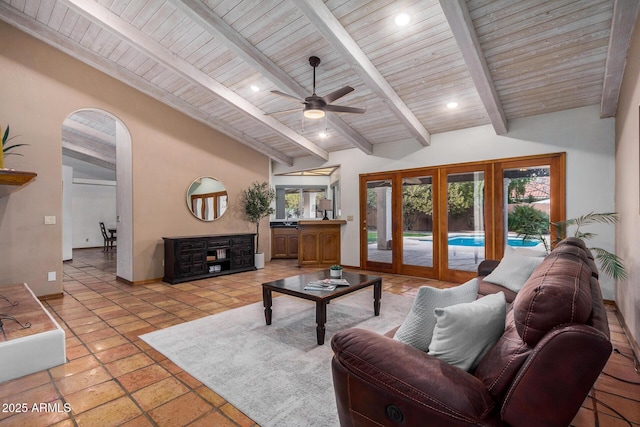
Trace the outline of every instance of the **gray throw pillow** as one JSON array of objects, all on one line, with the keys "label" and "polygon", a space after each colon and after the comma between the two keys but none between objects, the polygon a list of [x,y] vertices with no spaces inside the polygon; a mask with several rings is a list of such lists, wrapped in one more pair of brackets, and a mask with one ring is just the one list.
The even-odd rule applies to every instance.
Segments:
[{"label": "gray throw pillow", "polygon": [[495,294],[488,295],[473,302],[435,309],[435,316],[437,320],[429,350],[430,354],[450,364],[467,371],[475,369],[486,352],[491,348],[504,332],[506,312],[506,301],[503,291]]},{"label": "gray throw pillow", "polygon": [[511,254],[502,259],[494,271],[484,278],[484,281],[502,286],[517,293],[521,289],[536,267],[540,265],[544,259],[543,257],[530,257]]},{"label": "gray throw pillow", "polygon": [[478,287],[478,283],[477,279],[473,279],[463,284],[455,287],[444,289],[439,289],[426,286],[420,287],[410,312],[405,320],[394,335],[394,339],[398,340],[419,349],[423,351],[428,351],[436,321],[434,310],[439,307],[445,307],[457,304],[474,301],[477,297]]}]

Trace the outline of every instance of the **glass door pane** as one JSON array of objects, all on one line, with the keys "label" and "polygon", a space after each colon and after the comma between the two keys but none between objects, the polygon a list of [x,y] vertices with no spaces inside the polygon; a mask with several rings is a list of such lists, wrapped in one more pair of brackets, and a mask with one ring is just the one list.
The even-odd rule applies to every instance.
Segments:
[{"label": "glass door pane", "polygon": [[545,166],[512,168],[503,170],[503,190],[505,206],[503,211],[506,218],[506,229],[504,235],[504,245],[516,248],[524,247],[539,250],[544,250],[550,246],[550,212],[551,200],[550,165]]},{"label": "glass door pane", "polygon": [[403,177],[402,182],[402,262],[403,266],[434,267],[433,249],[434,245],[433,224],[433,176],[417,176],[415,177]]},{"label": "glass door pane", "polygon": [[485,188],[485,175],[483,171],[474,171],[470,172],[447,174],[447,255],[447,268],[451,270],[476,272],[478,265],[485,257],[485,220],[484,216]]},{"label": "glass door pane", "polygon": [[392,183],[391,179],[384,179],[382,180],[366,180],[366,217],[365,221],[366,233],[366,261],[368,266],[369,263],[380,264],[387,264],[390,269],[393,259],[393,242],[392,235],[393,229],[392,200]]}]

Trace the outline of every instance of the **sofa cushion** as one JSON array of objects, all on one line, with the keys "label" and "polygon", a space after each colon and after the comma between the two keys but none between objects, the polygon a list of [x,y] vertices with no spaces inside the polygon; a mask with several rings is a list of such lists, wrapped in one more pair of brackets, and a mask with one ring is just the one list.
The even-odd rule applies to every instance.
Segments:
[{"label": "sofa cushion", "polygon": [[517,293],[522,287],[536,267],[541,264],[544,258],[523,256],[517,255],[512,253],[506,252],[507,255],[503,258],[493,272],[484,278],[485,282],[493,283],[499,285]]},{"label": "sofa cushion", "polygon": [[553,251],[533,273],[514,301],[513,308],[515,325],[519,334],[528,345],[533,347],[551,329],[561,324],[568,323],[583,323],[587,321],[592,310],[591,283],[591,269],[584,259],[584,252],[580,248],[567,245]]},{"label": "sofa cushion", "polygon": [[474,301],[477,297],[478,285],[477,279],[473,279],[463,284],[455,287],[445,289],[441,289],[425,286],[419,288],[418,293],[414,301],[411,309],[405,320],[395,333],[394,339],[405,343],[426,352],[429,347],[436,322],[434,311],[437,308],[447,307],[452,305]]},{"label": "sofa cushion", "polygon": [[464,303],[442,308],[435,308],[436,323],[429,349],[429,354],[466,371],[475,369],[479,361],[502,334],[505,326],[506,304],[504,293],[500,292],[495,294],[489,295],[470,303]]}]

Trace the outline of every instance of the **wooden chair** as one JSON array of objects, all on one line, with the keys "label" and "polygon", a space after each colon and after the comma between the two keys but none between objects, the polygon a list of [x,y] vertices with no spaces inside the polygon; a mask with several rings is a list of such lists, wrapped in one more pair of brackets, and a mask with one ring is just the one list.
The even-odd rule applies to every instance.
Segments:
[{"label": "wooden chair", "polygon": [[103,251],[109,251],[109,250],[114,248],[114,244],[117,240],[116,236],[110,235],[107,232],[104,222],[99,222],[100,227],[101,231],[104,241]]}]

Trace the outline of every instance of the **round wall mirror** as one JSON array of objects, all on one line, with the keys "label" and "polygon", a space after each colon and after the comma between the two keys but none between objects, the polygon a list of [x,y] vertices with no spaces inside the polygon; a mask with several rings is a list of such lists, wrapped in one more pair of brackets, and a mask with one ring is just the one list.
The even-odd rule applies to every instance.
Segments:
[{"label": "round wall mirror", "polygon": [[199,177],[192,182],[188,189],[186,199],[187,205],[191,213],[197,218],[203,221],[212,221],[221,217],[227,209],[228,199],[227,193],[223,184],[217,179],[210,177]]}]

